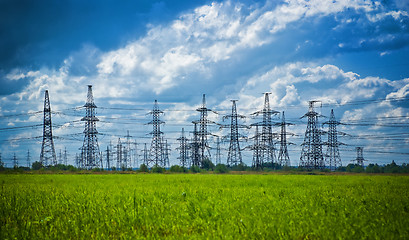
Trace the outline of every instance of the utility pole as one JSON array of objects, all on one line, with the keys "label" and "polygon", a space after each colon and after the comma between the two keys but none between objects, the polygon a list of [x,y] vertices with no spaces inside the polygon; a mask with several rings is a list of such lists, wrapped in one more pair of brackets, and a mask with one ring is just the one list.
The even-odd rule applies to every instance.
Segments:
[{"label": "utility pole", "polygon": [[322,143],[321,138],[322,132],[319,126],[318,118],[322,117],[319,113],[314,110],[314,104],[320,101],[309,101],[309,110],[302,118],[307,117],[308,119],[307,128],[305,134],[304,141],[302,144],[302,149],[300,159],[299,166],[308,169],[323,169],[325,166],[322,150]]},{"label": "utility pole", "polygon": [[52,165],[56,165],[57,163],[54,145],[52,132],[51,111],[49,96],[48,91],[47,89],[45,92],[44,111],[43,109],[44,114],[43,123],[43,135],[42,146],[40,156],[40,163],[44,166]]},{"label": "utility pole", "polygon": [[183,167],[189,167],[188,160],[189,159],[188,152],[188,140],[185,136],[184,128],[182,128],[181,136],[178,139],[177,137],[177,141],[179,141],[179,147],[175,149],[178,150],[179,150],[179,155],[178,159],[180,160],[180,165]]},{"label": "utility pole", "polygon": [[157,100],[155,100],[153,110],[148,114],[151,114],[153,118],[151,122],[147,123],[152,125],[153,126],[153,130],[150,134],[152,135],[152,139],[150,151],[150,155],[149,157],[147,166],[150,167],[157,166],[161,167],[165,167],[164,158],[164,152],[162,140],[164,139],[162,137],[163,133],[160,129],[161,124],[164,124],[164,122],[160,120],[160,115],[163,114],[163,111],[159,110],[159,108]]},{"label": "utility pole", "polygon": [[230,125],[221,126],[230,128],[230,134],[225,137],[229,138],[230,142],[227,161],[227,165],[231,167],[232,166],[236,166],[240,164],[243,164],[242,159],[241,151],[239,143],[239,138],[244,138],[244,136],[240,134],[238,129],[241,128],[248,128],[247,126],[240,124],[238,124],[238,119],[243,119],[246,117],[245,116],[237,114],[237,110],[236,103],[239,100],[231,100],[232,104],[232,113],[223,117],[223,120],[230,118],[232,120],[231,121]]},{"label": "utility pole", "polygon": [[274,125],[272,122],[272,116],[278,114],[279,112],[271,109],[269,102],[269,95],[272,93],[264,93],[264,105],[263,109],[258,111],[251,114],[253,116],[257,116],[262,115],[262,122],[251,124],[251,126],[257,126],[262,127],[261,135],[259,132],[260,138],[256,140],[258,140],[260,146],[255,147],[252,149],[257,149],[259,156],[255,156],[258,158],[258,163],[263,165],[267,163],[271,164],[272,167],[275,162],[275,150],[273,138],[272,127]]},{"label": "utility pole", "polygon": [[329,121],[328,121],[323,124],[328,124],[328,141],[324,144],[327,145],[327,151],[325,157],[326,162],[328,165],[330,170],[335,170],[339,167],[342,166],[342,163],[339,151],[339,146],[341,145],[345,145],[344,143],[338,142],[338,136],[339,132],[337,130],[336,126],[342,123],[338,122],[335,118],[335,117],[333,109],[331,109],[331,113]]},{"label": "utility pole", "polygon": [[281,166],[290,166],[290,160],[287,146],[294,143],[288,142],[287,141],[287,134],[289,134],[286,130],[286,126],[289,125],[294,125],[290,123],[286,123],[285,118],[285,114],[283,110],[281,120],[281,123],[275,124],[281,128],[280,135],[280,146],[278,158],[278,164]]},{"label": "utility pole", "polygon": [[83,145],[81,149],[82,150],[81,155],[81,161],[83,165],[86,169],[91,169],[97,167],[100,163],[100,154],[97,136],[98,132],[96,128],[96,122],[100,120],[96,116],[96,110],[97,106],[95,105],[92,90],[92,85],[88,85],[87,101],[84,106],[86,110],[86,116],[80,120],[85,122],[84,136],[84,140]]}]

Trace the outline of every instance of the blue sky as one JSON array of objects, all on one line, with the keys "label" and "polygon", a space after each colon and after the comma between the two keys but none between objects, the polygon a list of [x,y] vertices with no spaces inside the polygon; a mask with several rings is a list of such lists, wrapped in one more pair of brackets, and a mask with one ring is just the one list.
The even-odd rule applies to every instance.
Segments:
[{"label": "blue sky", "polygon": [[[71,163],[82,144],[83,123],[77,122],[84,113],[83,109],[72,110],[83,105],[86,99],[87,85],[92,84],[100,122],[97,126],[101,134],[99,141],[101,150],[105,149],[110,141],[114,144],[129,131],[142,149],[143,143],[150,143],[147,113],[156,98],[165,114],[163,129],[172,149],[171,165],[177,163],[176,139],[183,126],[187,132],[192,131],[191,121],[200,118],[195,109],[200,105],[202,93],[206,94],[209,107],[220,113],[210,118],[221,123],[223,114],[228,114],[231,104],[230,99],[238,99],[237,107],[240,114],[247,115],[261,108],[263,103],[262,92],[272,92],[270,102],[273,109],[286,112],[286,119],[296,124],[287,129],[296,135],[289,139],[297,145],[290,146],[290,156],[293,166],[298,164],[306,121],[298,119],[308,110],[307,100],[322,100],[317,110],[328,117],[332,107],[338,120],[346,124],[338,128],[350,135],[338,138],[347,145],[341,147],[341,156],[344,166],[354,159],[356,146],[364,146],[364,157],[371,163],[383,164],[395,160],[400,164],[408,161],[409,153],[408,119],[409,71],[409,3],[403,0],[389,1],[318,1],[289,0],[285,1],[153,1],[75,1],[1,1],[0,6],[0,134],[0,149],[3,161],[10,165],[14,152],[24,166],[27,150],[31,151],[32,161],[37,160],[40,152],[42,128],[35,125],[42,124],[42,113],[34,113],[43,109],[44,90],[49,89],[53,116],[56,153],[66,146]],[[244,152],[244,161],[251,164],[251,152]],[[214,134],[224,135],[228,133],[213,127]],[[248,124],[259,120],[248,118],[244,122]],[[244,134],[253,135],[252,130],[245,130]],[[242,142],[243,148],[251,142]]]}]

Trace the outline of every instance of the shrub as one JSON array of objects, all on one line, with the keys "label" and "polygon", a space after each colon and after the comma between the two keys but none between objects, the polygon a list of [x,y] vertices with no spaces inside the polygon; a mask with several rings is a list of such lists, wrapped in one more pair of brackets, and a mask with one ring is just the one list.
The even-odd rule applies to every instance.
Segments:
[{"label": "shrub", "polygon": [[159,166],[154,166],[153,168],[152,166],[151,172],[156,173],[164,173],[165,172],[165,168],[163,168]]},{"label": "shrub", "polygon": [[185,172],[185,168],[178,165],[174,165],[170,167],[170,172]]},{"label": "shrub", "polygon": [[217,164],[215,167],[215,173],[225,173],[229,172],[229,171],[228,167],[224,164]]},{"label": "shrub", "polygon": [[149,171],[148,167],[144,164],[141,164],[139,170],[139,172],[149,172]]},{"label": "shrub", "polygon": [[190,169],[191,172],[195,173],[199,173],[200,172],[200,168],[197,166],[191,166]]},{"label": "shrub", "polygon": [[34,170],[38,170],[44,168],[43,164],[41,162],[37,161],[36,161],[32,163],[32,169]]}]

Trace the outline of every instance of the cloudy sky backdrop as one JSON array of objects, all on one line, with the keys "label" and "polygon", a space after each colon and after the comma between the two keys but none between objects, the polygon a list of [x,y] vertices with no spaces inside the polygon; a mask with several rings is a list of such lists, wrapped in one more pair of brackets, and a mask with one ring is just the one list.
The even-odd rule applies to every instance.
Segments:
[{"label": "cloudy sky backdrop", "polygon": [[[42,113],[45,89],[49,90],[57,156],[66,148],[69,162],[73,165],[75,156],[82,144],[84,124],[79,121],[86,111],[80,107],[86,102],[87,85],[92,83],[98,117],[102,120],[98,124],[100,149],[105,150],[109,143],[115,144],[129,132],[141,151],[144,142],[150,144],[149,112],[156,98],[164,112],[163,119],[166,123],[162,128],[171,146],[171,164],[177,164],[177,140],[183,127],[191,138],[192,122],[200,117],[195,110],[201,103],[202,94],[206,94],[207,106],[220,113],[209,116],[213,120],[222,124],[222,116],[229,113],[232,99],[237,99],[238,113],[247,116],[263,107],[263,92],[271,92],[270,103],[274,110],[286,112],[286,120],[295,124],[287,129],[295,135],[288,140],[296,144],[289,147],[292,166],[298,164],[307,119],[300,119],[308,110],[308,100],[320,100],[316,110],[328,117],[332,108],[338,120],[345,124],[337,128],[349,135],[338,138],[347,145],[341,147],[341,156],[344,166],[356,157],[355,146],[363,146],[367,163],[385,164],[393,160],[400,164],[409,162],[409,10],[409,3],[404,0],[379,1],[347,0],[324,1],[320,0],[254,1],[120,1],[22,1],[6,0],[0,2],[0,149],[3,161],[10,167],[15,152],[21,165],[25,165],[28,149],[34,162],[39,159],[42,131]],[[251,164],[251,152],[244,151],[244,163]],[[215,134],[224,135],[228,131],[210,127]],[[243,134],[253,136],[255,130],[243,130]],[[260,120],[248,118],[243,123],[250,124]],[[226,162],[227,152],[223,152],[222,162]],[[242,147],[249,145],[249,141],[241,143]],[[228,149],[228,141],[221,146]],[[278,115],[274,121],[280,121]]]}]

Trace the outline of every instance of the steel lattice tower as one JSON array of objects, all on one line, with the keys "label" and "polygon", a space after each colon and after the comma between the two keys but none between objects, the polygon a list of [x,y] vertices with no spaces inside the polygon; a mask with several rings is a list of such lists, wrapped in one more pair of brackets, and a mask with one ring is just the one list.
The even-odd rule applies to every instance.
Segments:
[{"label": "steel lattice tower", "polygon": [[107,170],[110,171],[111,169],[111,162],[110,164],[111,159],[111,157],[110,159],[111,153],[110,146],[107,146],[106,153],[106,162]]},{"label": "steel lattice tower", "polygon": [[220,139],[218,135],[216,138],[216,164],[221,164],[221,154]]},{"label": "steel lattice tower", "polygon": [[81,158],[82,166],[87,169],[91,169],[97,167],[101,164],[100,153],[97,136],[98,132],[96,128],[96,122],[100,120],[96,116],[96,110],[97,106],[95,105],[92,90],[92,85],[88,85],[87,101],[84,106],[86,110],[86,116],[80,120],[85,122],[84,136],[84,140],[82,148]]},{"label": "steel lattice tower", "polygon": [[13,167],[16,168],[18,168],[18,160],[15,153],[14,152],[13,160],[12,158],[13,163]]},{"label": "steel lattice tower", "polygon": [[232,111],[230,115],[223,116],[223,120],[230,118],[232,120],[231,121],[230,125],[222,126],[230,128],[230,134],[226,136],[230,141],[229,149],[228,153],[227,164],[229,166],[235,166],[243,163],[242,158],[241,151],[239,143],[239,138],[243,138],[244,136],[240,134],[238,129],[241,128],[247,128],[247,126],[238,124],[238,119],[243,119],[246,117],[245,116],[237,114],[237,110],[236,103],[239,100],[231,100],[232,102]]},{"label": "steel lattice tower", "polygon": [[321,169],[325,167],[322,150],[322,145],[321,138],[322,132],[319,128],[318,118],[322,116],[314,110],[314,104],[318,101],[309,101],[309,111],[301,118],[308,117],[307,129],[306,130],[300,158],[299,166],[309,169]]},{"label": "steel lattice tower", "polygon": [[180,165],[183,167],[187,167],[189,166],[188,159],[189,161],[188,150],[188,140],[185,136],[184,128],[182,128],[181,136],[178,138],[177,139],[179,142],[180,143],[178,148],[175,149],[179,150],[179,156],[180,157],[176,158],[180,160]]},{"label": "steel lattice tower", "polygon": [[355,162],[362,167],[364,167],[364,161],[366,161],[363,156],[363,147],[356,147],[355,150],[356,148],[357,155],[356,159],[353,161],[357,161]]},{"label": "steel lattice tower", "polygon": [[280,136],[280,147],[278,157],[278,164],[280,164],[282,166],[290,166],[290,160],[287,146],[293,143],[287,142],[287,137],[286,126],[289,125],[294,125],[290,123],[286,123],[285,119],[285,115],[284,111],[282,112],[281,123],[275,124],[281,127]]},{"label": "steel lattice tower", "polygon": [[199,108],[195,110],[199,112],[200,112],[200,120],[195,122],[199,124],[199,131],[196,132],[198,138],[199,156],[199,161],[200,165],[198,166],[202,166],[202,162],[207,159],[211,161],[210,147],[207,140],[207,136],[212,134],[210,134],[207,129],[209,123],[210,124],[214,124],[216,123],[207,119],[208,113],[209,112],[215,112],[208,108],[206,106],[205,94],[203,94],[202,102],[202,106]]},{"label": "steel lattice tower", "polygon": [[153,110],[148,114],[152,114],[153,120],[147,124],[151,124],[153,126],[153,130],[150,134],[152,135],[152,139],[150,151],[150,155],[148,161],[148,167],[158,166],[163,167],[165,166],[164,157],[164,152],[162,140],[164,139],[162,137],[163,133],[160,129],[160,125],[164,123],[164,122],[160,120],[160,115],[163,114],[163,111],[159,110],[159,108],[157,100],[155,100]]},{"label": "steel lattice tower", "polygon": [[252,124],[252,126],[261,126],[262,130],[260,134],[259,145],[262,145],[252,149],[257,149],[259,156],[258,155],[259,160],[258,162],[262,164],[269,163],[272,165],[275,163],[275,150],[273,138],[272,127],[274,125],[272,122],[272,116],[278,114],[279,112],[271,109],[269,102],[269,95],[272,93],[264,93],[265,100],[264,101],[264,106],[262,110],[255,112],[251,115],[255,116],[262,115],[263,119],[262,122]]},{"label": "steel lattice tower", "polygon": [[191,145],[192,154],[191,159],[192,159],[191,166],[196,166],[200,167],[201,165],[199,151],[199,140],[197,128],[197,123],[195,122],[193,122],[194,126],[193,137],[192,141],[190,145]]},{"label": "steel lattice tower", "polygon": [[257,125],[255,125],[256,129],[255,130],[255,135],[251,138],[254,139],[254,143],[253,144],[246,147],[246,148],[251,150],[253,151],[252,168],[258,170],[256,169],[261,169],[264,167],[263,158],[261,157],[261,153],[263,149],[264,151],[266,147],[265,146],[260,144],[260,138],[261,134],[259,132],[259,126]]},{"label": "steel lattice tower", "polygon": [[117,151],[116,149],[117,163],[117,170],[118,170],[124,167],[123,158],[123,148],[122,143],[120,139],[121,138],[118,138],[118,142],[116,147]]},{"label": "steel lattice tower", "polygon": [[169,156],[170,146],[167,142],[167,140],[162,139],[163,145],[164,143],[163,154],[163,167],[170,166],[169,160]]},{"label": "steel lattice tower", "polygon": [[131,151],[132,153],[131,144],[131,137],[133,137],[129,135],[129,130],[127,130],[126,140],[124,149],[123,153],[124,159],[123,161],[125,168],[130,168],[132,165],[132,156]]},{"label": "steel lattice tower", "polygon": [[143,154],[143,165],[144,163],[147,167],[148,165],[148,160],[149,162],[148,158],[149,160],[148,155],[150,154],[148,154],[149,152],[147,148],[147,143],[144,143],[144,149],[142,150]]},{"label": "steel lattice tower", "polygon": [[45,93],[44,110],[43,131],[43,138],[41,151],[40,156],[40,163],[44,166],[52,165],[56,165],[58,163],[57,162],[54,145],[52,132],[51,111],[48,90],[46,90]]},{"label": "steel lattice tower", "polygon": [[27,167],[30,168],[31,164],[31,159],[30,152],[28,149],[27,154],[27,160],[26,158]]},{"label": "steel lattice tower", "polygon": [[340,122],[336,121],[333,109],[331,109],[331,112],[329,120],[323,124],[328,124],[329,129],[328,132],[328,140],[325,144],[327,145],[327,151],[325,157],[326,163],[327,163],[330,170],[334,170],[343,165],[342,164],[342,163],[339,151],[339,146],[344,144],[340,142],[338,142],[338,132],[336,126],[340,124]]}]

